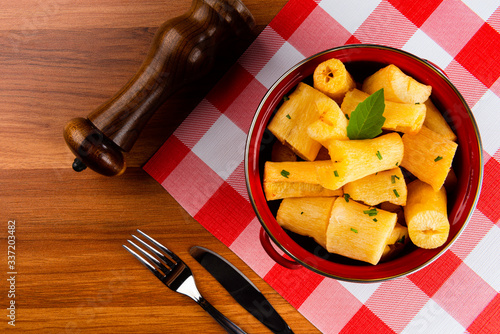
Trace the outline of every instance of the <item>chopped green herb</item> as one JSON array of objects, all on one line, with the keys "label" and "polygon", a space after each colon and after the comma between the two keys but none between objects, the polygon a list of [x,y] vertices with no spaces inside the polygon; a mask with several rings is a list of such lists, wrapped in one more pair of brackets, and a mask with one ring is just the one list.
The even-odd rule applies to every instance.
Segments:
[{"label": "chopped green herb", "polygon": [[291,173],[285,170],[282,170],[281,173],[282,176],[286,178],[288,178],[288,177],[290,174]]},{"label": "chopped green herb", "polygon": [[284,101],[288,101],[289,99],[289,98],[286,94],[283,98]]},{"label": "chopped green herb", "polygon": [[379,160],[382,160],[382,157],[380,152],[378,150],[376,154]]},{"label": "chopped green herb", "polygon": [[344,196],[345,201],[348,202],[349,202],[350,195],[347,193],[345,193]]},{"label": "chopped green herb", "polygon": [[399,198],[400,196],[395,188],[394,190],[393,188],[393,191],[396,197]]},{"label": "chopped green herb", "polygon": [[291,119],[291,116],[288,114],[285,116],[289,119]]},{"label": "chopped green herb", "polygon": [[376,208],[373,208],[369,210],[364,210],[363,213],[370,215],[368,216],[373,216],[377,215],[378,212]]},{"label": "chopped green herb", "polygon": [[299,213],[302,215],[304,212]]},{"label": "chopped green herb", "polygon": [[400,178],[396,175],[391,175],[391,183],[394,184],[395,184],[397,178],[399,180]]},{"label": "chopped green herb", "polygon": [[346,119],[349,120],[350,119],[348,114],[345,114]]},{"label": "chopped green herb", "polygon": [[374,93],[357,105],[356,109],[351,114],[349,123],[347,127],[347,134],[350,140],[361,139],[371,139],[382,133],[382,126],[385,121],[385,117],[382,116],[385,108],[384,95],[383,89],[381,89]]},{"label": "chopped green herb", "polygon": [[418,105],[421,103],[419,102],[414,103],[417,105]]},{"label": "chopped green herb", "polygon": [[379,221],[375,218],[372,220],[375,222]]},{"label": "chopped green herb", "polygon": [[355,233],[358,233],[358,230],[354,228],[350,228],[351,231]]},{"label": "chopped green herb", "polygon": [[438,156],[433,160],[436,162],[441,160],[444,158],[442,156]]},{"label": "chopped green herb", "polygon": [[404,243],[405,239],[405,235],[403,235],[398,241],[397,239],[397,243]]},{"label": "chopped green herb", "polygon": [[334,172],[335,177],[339,177],[338,171],[336,169]]},{"label": "chopped green herb", "polygon": [[398,166],[399,164],[399,162],[395,162],[397,163],[394,165]]}]

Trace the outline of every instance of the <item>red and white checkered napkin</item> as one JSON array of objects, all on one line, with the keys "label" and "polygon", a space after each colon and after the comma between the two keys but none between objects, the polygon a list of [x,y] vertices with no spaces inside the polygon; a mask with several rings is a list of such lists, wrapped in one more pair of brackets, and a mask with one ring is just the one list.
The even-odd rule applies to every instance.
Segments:
[{"label": "red and white checkered napkin", "polygon": [[[424,0],[414,1],[392,0],[290,0],[237,63],[198,106],[144,167],[195,219],[239,256],[258,274],[324,333],[500,333],[500,177],[500,78],[500,4],[498,0]],[[434,263],[409,276],[381,283],[364,284],[343,282],[321,276],[306,269],[288,270],[273,262],[260,246],[258,235],[260,225],[249,202],[245,185],[243,164],[246,135],[256,108],[269,87],[290,67],[305,58],[325,49],[350,43],[370,43],[387,45],[408,51],[431,61],[443,69],[465,97],[474,114],[482,135],[485,169],[482,194],[468,226],[452,247]]]}]

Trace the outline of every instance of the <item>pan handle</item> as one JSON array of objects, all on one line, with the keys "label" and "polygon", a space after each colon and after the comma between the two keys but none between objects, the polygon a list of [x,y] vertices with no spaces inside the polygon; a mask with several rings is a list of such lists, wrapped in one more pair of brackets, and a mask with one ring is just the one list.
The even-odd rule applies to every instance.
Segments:
[{"label": "pan handle", "polygon": [[290,269],[298,269],[304,267],[300,263],[286,258],[279,254],[273,246],[269,237],[265,230],[261,227],[259,236],[261,244],[266,252],[275,262],[284,267]]}]

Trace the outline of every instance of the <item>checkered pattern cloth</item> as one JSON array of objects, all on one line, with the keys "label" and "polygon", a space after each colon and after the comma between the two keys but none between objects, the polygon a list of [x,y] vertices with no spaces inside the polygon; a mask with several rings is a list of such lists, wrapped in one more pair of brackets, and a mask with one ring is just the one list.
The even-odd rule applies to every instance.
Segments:
[{"label": "checkered pattern cloth", "polygon": [[[500,79],[500,2],[496,0],[422,0],[416,1],[386,0],[290,0],[225,76],[187,118],[144,167],[195,219],[233,251],[323,333],[500,333],[500,177]],[[246,135],[257,106],[268,89],[286,70],[305,58],[325,49],[351,43],[381,44],[405,50],[431,61],[444,70],[471,107],[482,136],[484,159],[484,179],[480,198],[468,226],[448,251],[429,266],[405,277],[379,283],[348,283],[321,276],[307,269],[288,270],[272,261],[260,245],[258,234],[260,227],[249,200],[245,184],[243,159]]]}]

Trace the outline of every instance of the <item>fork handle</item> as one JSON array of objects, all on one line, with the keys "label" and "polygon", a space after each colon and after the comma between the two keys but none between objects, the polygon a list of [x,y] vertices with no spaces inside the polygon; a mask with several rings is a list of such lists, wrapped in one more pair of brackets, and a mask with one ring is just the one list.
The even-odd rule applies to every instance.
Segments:
[{"label": "fork handle", "polygon": [[246,332],[244,331],[225,316],[221,313],[205,299],[202,297],[198,300],[195,301],[216,320],[228,333],[233,334],[246,334]]}]

